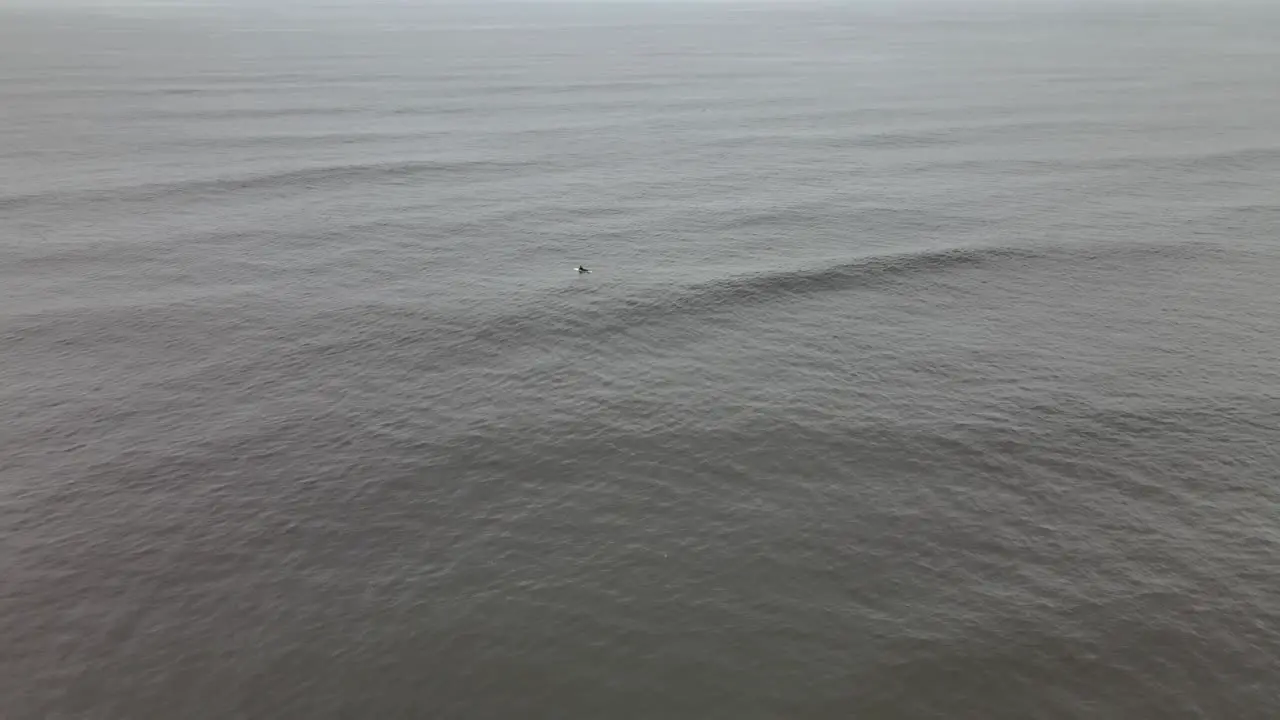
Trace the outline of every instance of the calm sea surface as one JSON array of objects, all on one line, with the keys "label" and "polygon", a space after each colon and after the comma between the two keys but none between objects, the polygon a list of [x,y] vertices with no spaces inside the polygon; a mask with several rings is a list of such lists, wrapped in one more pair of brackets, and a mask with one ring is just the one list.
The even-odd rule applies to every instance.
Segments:
[{"label": "calm sea surface", "polygon": [[1280,8],[1213,3],[545,4],[277,4],[0,12],[0,714],[5,720],[650,719],[1274,720],[1280,705]]}]

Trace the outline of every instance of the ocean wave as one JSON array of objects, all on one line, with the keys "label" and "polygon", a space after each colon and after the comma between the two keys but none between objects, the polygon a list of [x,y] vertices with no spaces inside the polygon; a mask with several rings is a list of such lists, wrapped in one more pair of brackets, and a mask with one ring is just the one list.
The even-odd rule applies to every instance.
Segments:
[{"label": "ocean wave", "polygon": [[152,121],[156,119],[190,121],[222,120],[273,119],[323,116],[322,117],[360,114],[368,111],[364,107],[348,106],[325,105],[308,107],[271,107],[211,109],[207,108],[171,109],[148,109],[144,116]]},{"label": "ocean wave", "polygon": [[1176,172],[1193,170],[1197,172],[1230,171],[1273,170],[1280,166],[1280,147],[1266,146],[1254,146],[1201,152],[1173,152],[1103,155],[1085,158],[1050,157],[1005,159],[975,158],[942,161],[934,160],[902,166],[909,169],[978,172],[991,172],[994,167],[1004,171],[1032,174],[1045,174],[1076,170],[1099,171],[1113,171],[1141,168],[1150,171]]},{"label": "ocean wave", "polygon": [[736,311],[816,294],[866,289],[895,292],[895,286],[926,276],[955,273],[973,269],[1019,265],[1136,262],[1158,258],[1192,258],[1218,250],[1213,246],[1201,243],[1157,244],[1114,244],[1092,246],[1033,248],[995,246],[956,247],[869,256],[820,266],[735,275],[712,281],[649,291],[630,297],[581,302],[580,287],[563,288],[528,312],[479,317],[473,314],[446,324],[466,338],[459,345],[484,353],[500,352],[517,345],[554,343],[565,338],[588,337],[593,339],[692,316]]},{"label": "ocean wave", "polygon": [[163,183],[152,183],[69,193],[47,192],[0,196],[0,209],[20,209],[32,207],[107,202],[147,202],[159,200],[173,201],[190,197],[205,201],[224,195],[268,191],[310,191],[327,187],[349,185],[356,182],[381,183],[418,178],[474,177],[476,173],[502,174],[527,167],[527,163],[490,160],[471,160],[453,161],[434,160],[322,166],[277,172]]}]

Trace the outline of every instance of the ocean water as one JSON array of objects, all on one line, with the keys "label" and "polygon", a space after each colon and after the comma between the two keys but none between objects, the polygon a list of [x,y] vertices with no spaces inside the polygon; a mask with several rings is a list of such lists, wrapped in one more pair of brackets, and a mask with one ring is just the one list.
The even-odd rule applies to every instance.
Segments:
[{"label": "ocean water", "polygon": [[15,720],[430,718],[789,719],[1276,719],[1280,702],[1280,10],[1259,3],[882,3],[166,4],[0,9],[0,718]]}]

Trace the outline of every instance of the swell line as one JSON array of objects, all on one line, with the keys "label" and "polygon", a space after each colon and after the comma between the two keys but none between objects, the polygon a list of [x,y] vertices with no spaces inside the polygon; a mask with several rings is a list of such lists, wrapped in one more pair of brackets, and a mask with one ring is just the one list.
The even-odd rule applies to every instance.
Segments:
[{"label": "swell line", "polygon": [[1046,262],[1085,263],[1139,262],[1159,258],[1190,258],[1221,249],[1202,243],[1182,243],[1175,245],[1127,244],[1051,248],[961,247],[871,256],[821,267],[783,270],[741,275],[620,299],[614,298],[582,306],[573,290],[562,290],[533,311],[482,318],[468,317],[450,326],[466,338],[460,344],[485,353],[499,353],[519,345],[547,345],[573,338],[589,338],[594,342],[606,336],[672,320],[766,305],[804,296],[861,289],[889,290],[916,277],[983,268],[1041,264]]},{"label": "swell line", "polygon": [[474,177],[475,173],[498,174],[520,169],[527,164],[514,162],[469,160],[465,161],[419,161],[331,166],[232,177],[134,185],[108,189],[65,193],[44,192],[0,197],[0,209],[18,209],[49,204],[58,205],[103,202],[145,202],[157,200],[177,200],[190,197],[208,198],[247,192],[280,191],[308,191],[358,182],[383,182],[425,178]]}]

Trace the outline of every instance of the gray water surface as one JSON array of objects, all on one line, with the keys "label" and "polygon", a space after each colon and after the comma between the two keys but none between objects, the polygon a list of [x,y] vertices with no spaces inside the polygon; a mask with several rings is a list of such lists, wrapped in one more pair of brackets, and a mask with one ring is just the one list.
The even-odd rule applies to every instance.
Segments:
[{"label": "gray water surface", "polygon": [[0,716],[8,720],[439,718],[1271,719],[1280,716],[1280,246],[1280,14],[1270,7],[1222,4],[554,4],[309,7],[294,5],[0,11]]}]

